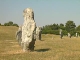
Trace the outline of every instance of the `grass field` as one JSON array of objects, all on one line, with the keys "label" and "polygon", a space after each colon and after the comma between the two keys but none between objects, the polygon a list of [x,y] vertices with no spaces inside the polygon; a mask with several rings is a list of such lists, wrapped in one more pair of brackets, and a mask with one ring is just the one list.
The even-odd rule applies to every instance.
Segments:
[{"label": "grass field", "polygon": [[36,40],[35,47],[35,51],[33,52],[23,52],[21,47],[19,45],[15,37],[15,34],[18,28],[19,27],[5,26],[7,27],[3,26],[0,26],[0,60],[80,60],[80,37],[77,38],[75,37],[70,38],[66,36],[63,37],[63,39],[60,39],[60,37],[61,36],[48,34],[44,35],[43,33],[42,37],[42,41]]}]

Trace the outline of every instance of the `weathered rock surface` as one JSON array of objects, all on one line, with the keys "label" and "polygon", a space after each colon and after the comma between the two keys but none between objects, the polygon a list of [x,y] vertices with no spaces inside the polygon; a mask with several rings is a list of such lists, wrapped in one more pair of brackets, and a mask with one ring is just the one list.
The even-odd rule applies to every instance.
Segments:
[{"label": "weathered rock surface", "polygon": [[16,33],[16,39],[18,40],[19,44],[20,45],[21,45],[22,37],[22,26],[19,26],[19,28],[17,32]]},{"label": "weathered rock surface", "polygon": [[41,27],[37,27],[36,30],[36,39],[41,40],[41,31],[42,33]]},{"label": "weathered rock surface", "polygon": [[34,50],[34,46],[36,38],[36,24],[34,20],[34,13],[32,9],[30,8],[28,8],[23,11],[24,22],[22,28],[22,39],[21,46],[23,47],[23,51],[29,51],[27,50],[32,51]]}]

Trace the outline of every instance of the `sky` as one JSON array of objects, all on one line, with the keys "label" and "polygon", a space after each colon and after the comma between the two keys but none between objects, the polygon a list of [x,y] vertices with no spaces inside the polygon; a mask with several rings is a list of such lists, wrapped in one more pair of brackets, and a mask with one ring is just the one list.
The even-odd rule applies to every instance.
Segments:
[{"label": "sky", "polygon": [[37,26],[43,26],[52,24],[56,23],[57,24],[63,23],[64,24],[69,20],[74,21],[74,22],[77,26],[80,25],[80,0],[0,0],[0,23],[3,24],[7,22],[12,21],[13,23],[17,23],[18,25],[22,25],[24,21],[23,14],[23,10],[27,8],[32,8],[34,12],[34,18]]}]

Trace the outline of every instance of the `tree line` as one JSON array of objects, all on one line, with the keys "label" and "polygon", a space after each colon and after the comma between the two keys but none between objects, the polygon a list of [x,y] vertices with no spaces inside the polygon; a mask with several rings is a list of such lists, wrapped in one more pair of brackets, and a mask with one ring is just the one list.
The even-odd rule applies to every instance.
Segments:
[{"label": "tree line", "polygon": [[68,20],[65,24],[61,23],[59,24],[55,24],[55,23],[50,25],[46,25],[42,27],[42,34],[54,34],[59,35],[60,29],[62,29],[62,31],[63,35],[67,35],[67,33],[69,33],[73,36],[75,36],[75,33],[78,33],[80,36],[80,25],[78,26],[75,25],[74,21]]},{"label": "tree line", "polygon": [[[75,21],[69,20],[64,24],[62,23],[58,24],[54,24],[56,23],[50,25],[46,25],[42,27],[42,34],[54,34],[59,35],[60,29],[62,29],[62,31],[63,35],[67,35],[67,33],[69,33],[74,36],[75,36],[75,33],[78,33],[80,36],[80,25],[76,26],[74,22]],[[16,26],[19,27],[18,24],[14,23],[11,21],[8,22],[3,24],[3,25],[0,23],[0,26]]]},{"label": "tree line", "polygon": [[11,21],[8,22],[3,24],[3,25],[0,23],[0,26],[15,26],[18,27],[18,24],[14,23]]}]

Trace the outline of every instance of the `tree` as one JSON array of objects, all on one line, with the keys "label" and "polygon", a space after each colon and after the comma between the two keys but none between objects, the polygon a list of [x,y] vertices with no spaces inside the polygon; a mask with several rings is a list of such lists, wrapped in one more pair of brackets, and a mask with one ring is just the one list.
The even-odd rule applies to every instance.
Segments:
[{"label": "tree", "polygon": [[4,23],[4,26],[17,26],[18,28],[18,24],[14,23],[11,21],[7,22],[9,23]]},{"label": "tree", "polygon": [[64,24],[61,23],[59,26],[59,29],[65,30]]},{"label": "tree", "polygon": [[[60,29],[64,30],[62,31],[63,35],[67,35],[65,34],[70,33],[72,35],[74,35],[76,32],[76,27],[75,29],[76,26],[74,22],[70,20],[66,22],[65,27],[64,24],[60,23],[62,24],[58,24],[60,25],[53,23],[55,24],[47,25],[43,26],[42,31],[43,34],[54,34],[58,35],[59,33],[59,29]],[[79,30],[79,29],[78,28],[78,30]]]},{"label": "tree", "polygon": [[80,24],[77,28],[76,26],[76,31],[80,36]]},{"label": "tree", "polygon": [[77,28],[76,26],[76,31],[80,31],[80,24]]},{"label": "tree", "polygon": [[76,26],[74,22],[70,20],[66,22],[65,28],[67,32],[71,33],[72,36],[75,32],[75,28]]},{"label": "tree", "polygon": [[4,23],[4,26],[12,26],[13,24],[13,22],[11,21],[7,22],[9,23]]},{"label": "tree", "polygon": [[4,23],[4,26],[9,26],[9,24],[8,23]]},{"label": "tree", "polygon": [[16,24],[13,24],[13,26],[19,27],[18,24],[14,23]]},{"label": "tree", "polygon": [[59,28],[58,24],[55,24],[55,22],[52,26],[52,30],[58,30]]},{"label": "tree", "polygon": [[14,24],[12,23],[14,22],[10,21],[8,22],[9,26],[12,26]]}]

